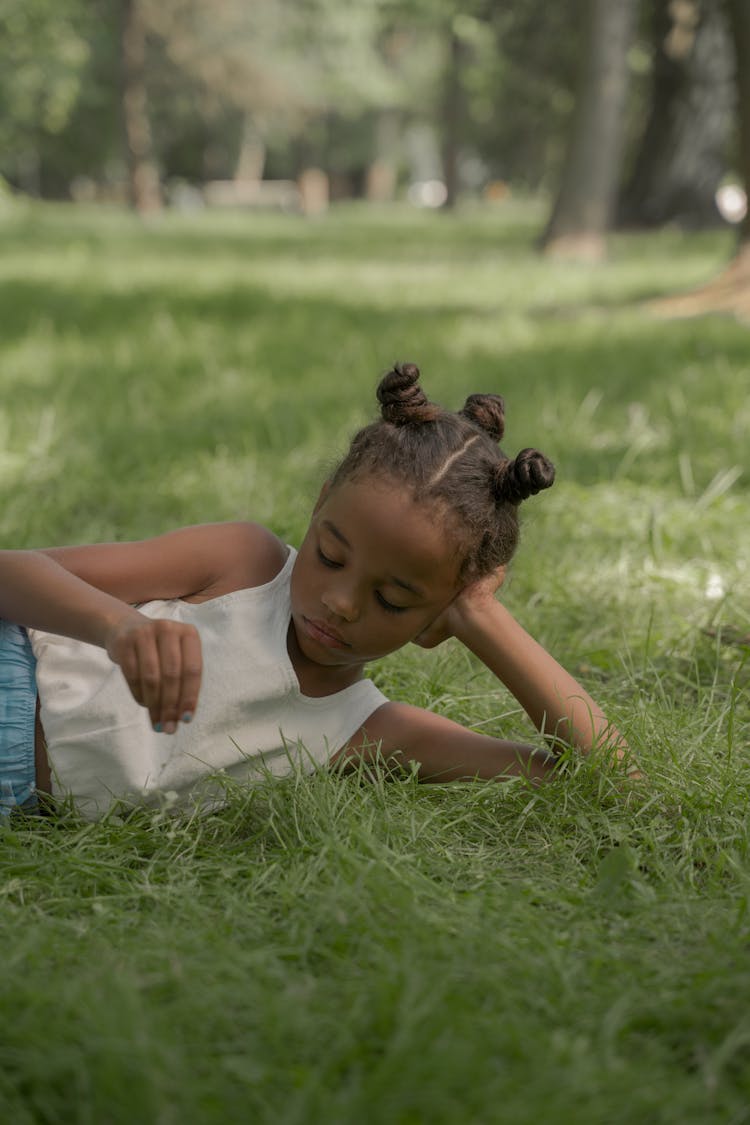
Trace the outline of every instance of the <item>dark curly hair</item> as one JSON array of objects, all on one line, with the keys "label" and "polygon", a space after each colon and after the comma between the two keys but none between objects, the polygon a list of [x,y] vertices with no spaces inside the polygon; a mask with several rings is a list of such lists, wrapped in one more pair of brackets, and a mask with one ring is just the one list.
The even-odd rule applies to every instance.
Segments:
[{"label": "dark curly hair", "polygon": [[498,446],[505,429],[504,400],[497,394],[471,394],[460,412],[453,413],[428,400],[419,384],[420,370],[412,363],[397,364],[382,378],[376,393],[381,406],[381,419],[360,430],[353,438],[349,451],[330,477],[330,485],[369,475],[390,478],[408,486],[419,503],[435,504],[450,520],[463,556],[458,576],[463,583],[471,582],[510,560],[516,548],[519,534],[518,504],[553,484],[554,465],[537,449],[524,449],[512,460]]}]

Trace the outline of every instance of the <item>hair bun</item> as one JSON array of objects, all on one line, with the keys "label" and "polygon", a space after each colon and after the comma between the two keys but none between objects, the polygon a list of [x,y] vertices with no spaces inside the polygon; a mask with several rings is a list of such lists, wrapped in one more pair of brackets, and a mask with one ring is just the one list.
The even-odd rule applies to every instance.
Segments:
[{"label": "hair bun", "polygon": [[440,412],[440,408],[434,404],[430,403],[419,384],[420,371],[418,367],[411,363],[397,363],[382,379],[377,390],[377,398],[381,405],[381,415],[383,420],[397,426],[435,421]]},{"label": "hair bun", "polygon": [[517,504],[552,485],[555,478],[554,465],[538,450],[528,448],[521,451],[515,459],[501,462],[495,471],[494,489],[497,500]]},{"label": "hair bun", "polygon": [[488,434],[494,440],[498,442],[502,439],[505,429],[504,399],[500,396],[492,394],[473,394],[468,397],[463,408],[459,413]]}]

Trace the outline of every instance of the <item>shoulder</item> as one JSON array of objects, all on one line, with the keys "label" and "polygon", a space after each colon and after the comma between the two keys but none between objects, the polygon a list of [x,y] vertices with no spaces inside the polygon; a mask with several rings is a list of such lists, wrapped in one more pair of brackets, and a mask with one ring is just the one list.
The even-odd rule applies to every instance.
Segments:
[{"label": "shoulder", "polygon": [[263,585],[273,580],[285,565],[289,552],[288,547],[268,529],[257,523],[244,521],[235,521],[200,526],[186,530],[199,550],[208,547],[207,562],[209,569],[206,582],[197,597],[207,600],[235,590]]},{"label": "shoulder", "polygon": [[191,601],[203,601],[243,588],[262,585],[272,580],[282,568],[288,556],[288,548],[269,530],[256,523],[236,521],[188,526],[147,540],[45,549],[44,553],[53,558],[56,562],[88,583],[129,603],[139,603],[159,599],[180,598]]}]

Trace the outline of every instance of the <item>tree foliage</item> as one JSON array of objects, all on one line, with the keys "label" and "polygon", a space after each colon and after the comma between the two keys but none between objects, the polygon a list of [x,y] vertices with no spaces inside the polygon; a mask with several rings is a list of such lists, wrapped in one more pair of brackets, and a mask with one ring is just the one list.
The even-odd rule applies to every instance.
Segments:
[{"label": "tree foliage", "polygon": [[[386,169],[385,184],[433,175],[448,181],[451,199],[499,180],[528,191],[554,191],[559,184],[585,56],[587,0],[370,0],[128,0],[144,30],[143,101],[155,168],[163,183],[177,178],[193,182],[242,176],[296,177],[305,166],[319,165],[350,190],[366,190],[374,163]],[[64,196],[80,176],[114,186],[125,183],[127,163],[122,95],[121,4],[109,0],[0,0],[0,174],[22,190]],[[647,120],[654,117],[659,61],[650,18],[653,4],[634,0],[642,16],[623,58],[631,89],[622,111],[625,172],[643,162]],[[730,160],[731,146],[718,143],[712,152],[714,180]],[[728,0],[670,0],[669,10],[700,5],[714,9]],[[700,70],[705,89],[712,87],[712,60]]]},{"label": "tree foliage", "polygon": [[0,0],[0,148],[3,170],[11,174],[15,171],[20,178],[33,178],[37,171],[39,150],[45,142],[60,134],[71,119],[80,96],[92,49],[93,23],[90,11],[82,0]]}]

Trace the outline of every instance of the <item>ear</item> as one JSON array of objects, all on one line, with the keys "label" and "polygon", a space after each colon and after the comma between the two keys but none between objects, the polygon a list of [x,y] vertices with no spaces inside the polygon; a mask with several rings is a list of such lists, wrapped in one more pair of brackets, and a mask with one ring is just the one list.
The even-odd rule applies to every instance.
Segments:
[{"label": "ear", "polygon": [[331,490],[331,484],[330,480],[326,480],[322,487],[317,500],[313,509],[313,515],[317,514],[317,513],[325,501]]}]

